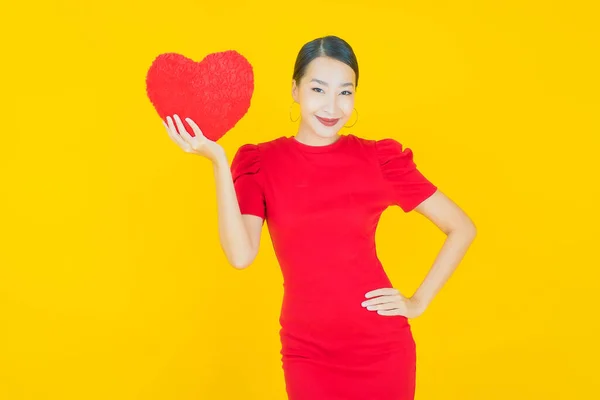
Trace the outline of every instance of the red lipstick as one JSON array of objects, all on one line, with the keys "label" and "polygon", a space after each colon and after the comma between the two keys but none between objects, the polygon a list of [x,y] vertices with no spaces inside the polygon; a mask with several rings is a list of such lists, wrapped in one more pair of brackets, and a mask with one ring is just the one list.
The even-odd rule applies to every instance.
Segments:
[{"label": "red lipstick", "polygon": [[320,122],[326,126],[330,127],[336,125],[339,120],[339,118],[335,119],[322,118],[317,116],[316,117]]}]

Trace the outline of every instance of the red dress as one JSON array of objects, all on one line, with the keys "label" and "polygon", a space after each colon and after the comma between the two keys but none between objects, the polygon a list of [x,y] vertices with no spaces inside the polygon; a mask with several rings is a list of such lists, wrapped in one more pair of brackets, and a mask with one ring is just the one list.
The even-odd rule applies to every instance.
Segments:
[{"label": "red dress", "polygon": [[416,363],[415,344],[407,318],[400,316],[383,316],[361,306],[366,293],[377,288],[393,287],[376,254],[375,231],[381,214],[389,205],[396,205],[408,212],[434,193],[437,188],[416,169],[411,150],[392,139],[369,140],[345,134],[333,144],[319,147],[302,144],[292,137],[284,137],[258,144],[246,144],[238,149],[231,166],[235,189],[242,214],[251,214],[265,218],[284,281],[284,294],[280,317],[281,358],[287,393],[290,400],[410,400],[414,399]]}]

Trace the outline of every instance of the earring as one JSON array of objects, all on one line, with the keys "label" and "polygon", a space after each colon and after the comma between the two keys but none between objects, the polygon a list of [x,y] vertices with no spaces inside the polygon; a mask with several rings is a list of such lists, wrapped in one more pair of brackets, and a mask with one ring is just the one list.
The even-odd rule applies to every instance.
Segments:
[{"label": "earring", "polygon": [[290,117],[291,122],[295,122],[298,121],[301,115],[297,116],[299,117],[295,119],[292,119],[292,106],[293,108],[294,104],[298,104],[294,101],[293,101],[290,107],[290,113],[289,111]]},{"label": "earring", "polygon": [[348,126],[344,125],[344,127],[349,128],[353,127],[358,121],[358,112],[355,107],[353,110],[356,111],[356,119],[354,123],[352,125]]}]

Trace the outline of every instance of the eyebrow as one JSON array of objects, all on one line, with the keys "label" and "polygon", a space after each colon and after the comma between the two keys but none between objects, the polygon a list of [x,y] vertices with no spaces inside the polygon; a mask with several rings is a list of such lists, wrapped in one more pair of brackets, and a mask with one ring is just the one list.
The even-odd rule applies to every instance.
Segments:
[{"label": "eyebrow", "polygon": [[[313,79],[309,82],[316,82],[324,86],[329,86],[327,83],[321,80],[314,78],[316,79]],[[347,82],[340,85],[341,87],[354,86],[354,84],[350,82]]]}]

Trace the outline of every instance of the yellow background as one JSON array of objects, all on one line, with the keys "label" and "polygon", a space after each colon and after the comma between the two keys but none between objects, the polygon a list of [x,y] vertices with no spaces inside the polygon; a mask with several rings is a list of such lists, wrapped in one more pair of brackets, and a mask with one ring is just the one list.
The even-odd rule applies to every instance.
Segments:
[{"label": "yellow background", "polygon": [[[597,238],[600,35],[594,2],[570,1],[563,5],[539,1],[474,2],[312,1],[285,3],[174,1],[155,3],[113,0],[93,3],[75,1],[3,3],[0,15],[2,90],[0,305],[0,399],[284,399],[284,382],[280,364],[278,322],[283,282],[266,231],[256,264],[241,272],[227,265],[218,242],[213,175],[208,161],[182,153],[170,140],[145,94],[145,74],[155,55],[175,51],[197,60],[212,52],[234,49],[246,56],[255,68],[256,89],[249,114],[221,141],[230,158],[241,144],[294,134],[295,124],[289,123],[290,81],[295,57],[302,44],[318,36],[335,33],[349,41],[358,55],[361,75],[357,96],[358,124],[350,132],[368,138],[393,137],[412,148],[420,169],[468,212],[478,227],[478,239],[452,278],[422,317],[411,321],[418,348],[417,399],[599,399],[598,280]],[[386,211],[377,234],[379,254],[396,287],[410,295],[425,274],[444,238],[425,218],[393,208]]]}]

